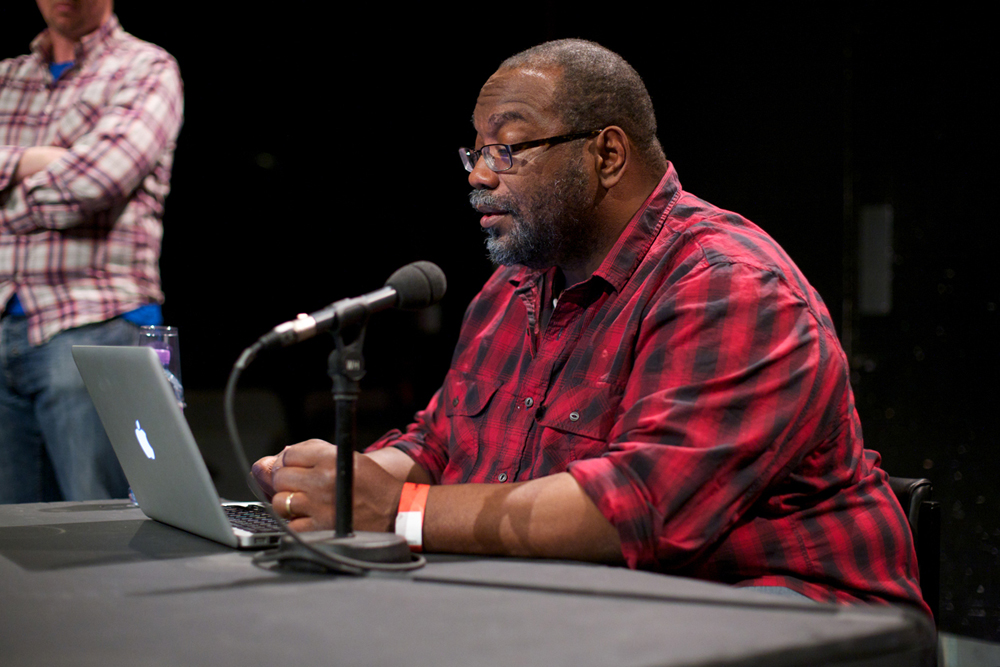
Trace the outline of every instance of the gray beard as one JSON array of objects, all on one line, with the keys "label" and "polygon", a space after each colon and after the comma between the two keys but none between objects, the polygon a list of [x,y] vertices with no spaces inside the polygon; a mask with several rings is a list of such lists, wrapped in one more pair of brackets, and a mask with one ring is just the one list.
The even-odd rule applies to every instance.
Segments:
[{"label": "gray beard", "polygon": [[510,214],[514,224],[502,235],[492,228],[486,230],[486,247],[491,261],[495,265],[520,265],[535,269],[545,269],[553,266],[570,264],[589,257],[598,245],[596,230],[582,219],[582,214],[589,203],[584,180],[581,175],[582,166],[579,162],[570,166],[545,194],[536,193],[523,202],[511,197],[498,197],[486,190],[476,190],[469,194],[472,206],[481,205]]},{"label": "gray beard", "polygon": [[549,268],[557,263],[558,248],[562,244],[555,225],[547,220],[528,220],[516,214],[512,214],[514,223],[506,234],[501,237],[495,229],[487,229],[486,247],[490,261],[495,265],[502,265],[506,266],[521,265],[536,269]]}]

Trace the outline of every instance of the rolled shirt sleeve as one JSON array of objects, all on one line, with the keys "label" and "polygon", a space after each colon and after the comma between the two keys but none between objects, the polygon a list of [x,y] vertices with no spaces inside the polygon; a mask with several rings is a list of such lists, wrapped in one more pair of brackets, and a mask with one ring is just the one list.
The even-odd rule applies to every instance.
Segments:
[{"label": "rolled shirt sleeve", "polygon": [[651,306],[639,333],[634,369],[627,382],[606,455],[574,462],[567,468],[619,532],[628,564],[635,566],[683,567],[726,533],[776,480],[793,468],[817,442],[816,429],[837,430],[838,423],[822,424],[822,406],[839,399],[846,377],[833,382],[821,371],[839,347],[831,347],[808,305],[783,284],[784,277],[765,269],[731,262],[713,265],[700,261]]},{"label": "rolled shirt sleeve", "polygon": [[365,450],[374,451],[391,445],[404,452],[429,474],[435,484],[441,483],[441,476],[449,461],[447,446],[448,439],[447,432],[449,426],[447,418],[440,404],[443,390],[437,390],[425,410],[418,412],[413,423],[408,426],[405,433],[395,429],[387,433]]}]

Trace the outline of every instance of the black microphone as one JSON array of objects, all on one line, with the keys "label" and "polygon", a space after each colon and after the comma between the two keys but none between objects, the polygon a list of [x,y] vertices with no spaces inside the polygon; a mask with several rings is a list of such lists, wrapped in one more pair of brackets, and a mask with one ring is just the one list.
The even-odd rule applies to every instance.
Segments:
[{"label": "black microphone", "polygon": [[342,329],[365,321],[370,314],[393,307],[408,310],[418,310],[436,303],[444,296],[446,289],[446,279],[442,270],[436,265],[427,261],[418,261],[400,268],[389,277],[384,287],[358,297],[343,299],[311,314],[299,314],[296,319],[280,324],[258,340],[257,345],[262,349],[279,346],[287,346],[310,338],[323,331]]}]

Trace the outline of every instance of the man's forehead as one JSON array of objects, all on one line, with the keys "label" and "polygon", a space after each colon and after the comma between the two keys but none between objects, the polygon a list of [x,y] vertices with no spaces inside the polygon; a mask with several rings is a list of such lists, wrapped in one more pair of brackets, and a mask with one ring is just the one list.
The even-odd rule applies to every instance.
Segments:
[{"label": "man's forehead", "polygon": [[543,122],[552,118],[557,74],[554,70],[543,70],[524,68],[497,71],[486,83],[481,90],[473,116],[473,123],[478,131],[492,134],[505,124],[516,122]]}]

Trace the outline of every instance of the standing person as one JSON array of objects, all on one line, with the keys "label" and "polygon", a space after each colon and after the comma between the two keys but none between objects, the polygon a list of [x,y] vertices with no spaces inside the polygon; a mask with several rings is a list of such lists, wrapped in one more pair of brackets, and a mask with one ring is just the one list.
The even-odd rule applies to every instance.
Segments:
[{"label": "standing person", "polygon": [[176,62],[165,50],[125,33],[114,14],[112,0],[36,0],[48,28],[32,41],[30,54],[0,62],[0,392],[0,503],[125,497],[128,485],[71,357],[74,344],[133,344],[138,324],[160,324],[162,299],[158,265],[162,235],[162,219],[177,135],[182,121],[182,86]]}]

